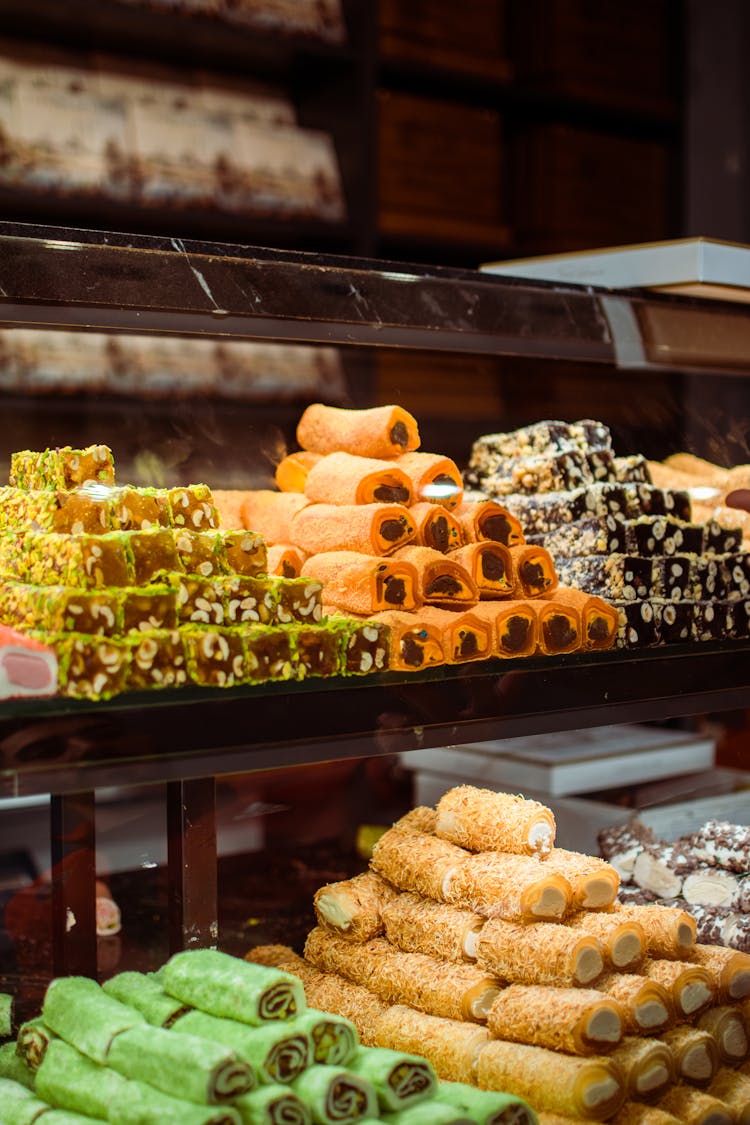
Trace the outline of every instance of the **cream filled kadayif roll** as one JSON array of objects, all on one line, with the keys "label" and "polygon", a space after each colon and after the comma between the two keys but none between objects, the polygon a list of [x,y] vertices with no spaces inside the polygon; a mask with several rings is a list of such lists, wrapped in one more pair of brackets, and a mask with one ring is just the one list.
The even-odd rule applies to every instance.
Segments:
[{"label": "cream filled kadayif roll", "polygon": [[437,805],[436,835],[470,851],[479,852],[488,850],[529,855],[544,855],[550,852],[555,842],[555,821],[551,810],[538,802],[510,794],[467,786],[458,786],[444,794]]}]

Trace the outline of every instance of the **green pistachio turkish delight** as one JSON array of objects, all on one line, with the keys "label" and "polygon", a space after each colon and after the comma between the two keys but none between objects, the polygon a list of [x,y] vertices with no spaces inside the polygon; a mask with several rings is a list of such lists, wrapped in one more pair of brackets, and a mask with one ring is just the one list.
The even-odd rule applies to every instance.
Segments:
[{"label": "green pistachio turkish delight", "polygon": [[321,583],[309,578],[288,579],[280,577],[270,578],[270,587],[275,604],[275,620],[280,624],[290,624],[294,622],[307,623],[319,623],[322,619]]},{"label": "green pistachio turkish delight", "polygon": [[295,677],[294,657],[291,631],[283,628],[258,625],[254,627],[243,626],[242,634],[245,651],[246,678],[250,682],[264,682],[270,680],[289,680]]},{"label": "green pistachio turkish delight", "polygon": [[151,631],[156,629],[171,630],[177,627],[178,616],[177,612],[178,594],[178,586],[165,583],[156,583],[144,586],[123,588],[120,592],[122,605],[122,632],[130,632]]},{"label": "green pistachio turkish delight", "polygon": [[116,492],[113,503],[113,527],[122,530],[145,530],[161,526],[169,526],[170,516],[166,491],[146,488],[123,487]]},{"label": "green pistachio turkish delight", "polygon": [[125,586],[133,583],[133,570],[125,533],[111,532],[101,535],[28,532],[17,537],[16,547],[23,561],[20,569],[29,583],[91,587]]},{"label": "green pistachio turkish delight", "polygon": [[93,482],[114,485],[114,464],[111,450],[106,445],[94,445],[83,449],[74,449],[68,446],[40,451],[21,451],[11,455],[10,484],[20,488],[33,489],[59,489],[66,490],[76,488],[88,482]]},{"label": "green pistachio turkish delight", "polygon": [[219,536],[216,531],[200,532],[194,532],[187,529],[174,529],[174,541],[181,568],[187,573],[205,577],[211,577],[221,573],[220,542]]},{"label": "green pistachio turkish delight", "polygon": [[266,573],[267,553],[265,542],[261,536],[254,532],[245,530],[225,530],[220,533],[218,546],[221,569],[226,573],[255,577]]},{"label": "green pistachio turkish delight", "polygon": [[36,629],[48,633],[78,632],[91,635],[112,636],[121,632],[123,627],[123,591],[116,589],[88,589],[72,586],[50,586],[15,583],[5,583],[0,586],[0,621],[22,630]]},{"label": "green pistachio turkish delight", "polygon": [[224,621],[224,596],[218,581],[194,575],[172,574],[169,581],[175,584],[177,592],[177,604],[178,620],[180,624],[222,625]]},{"label": "green pistachio turkish delight", "polygon": [[122,638],[108,638],[77,633],[49,634],[37,631],[32,631],[28,634],[52,648],[58,658],[58,687],[61,694],[75,698],[106,699],[124,690],[132,646]]},{"label": "green pistachio turkish delight", "polygon": [[134,580],[135,585],[151,582],[169,573],[178,572],[182,569],[175,542],[175,532],[170,528],[157,527],[146,530],[121,533],[125,536],[132,560]]},{"label": "green pistachio turkish delight", "polygon": [[343,631],[333,623],[297,625],[290,629],[292,636],[292,649],[295,661],[297,678],[304,679],[310,676],[332,676],[340,671],[342,657]]},{"label": "green pistachio turkish delight", "polygon": [[203,484],[198,484],[167,489],[167,498],[170,526],[187,528],[193,531],[203,531],[219,528],[219,515],[209,487]]}]

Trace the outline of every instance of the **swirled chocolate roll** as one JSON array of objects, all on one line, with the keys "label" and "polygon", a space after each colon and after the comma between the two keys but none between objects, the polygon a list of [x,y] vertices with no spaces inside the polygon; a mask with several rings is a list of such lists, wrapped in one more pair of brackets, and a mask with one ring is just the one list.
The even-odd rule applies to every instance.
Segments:
[{"label": "swirled chocolate roll", "polygon": [[474,613],[474,609],[451,610],[431,605],[424,605],[419,612],[419,619],[427,626],[434,627],[440,636],[443,653],[446,663],[454,664],[489,658],[492,654],[492,628],[482,618]]},{"label": "swirled chocolate roll", "polygon": [[486,917],[511,922],[558,921],[568,913],[572,902],[572,888],[565,877],[549,869],[544,861],[531,856],[494,852],[472,854],[450,875],[445,892],[447,901],[464,909],[472,910]]},{"label": "swirled chocolate roll", "polygon": [[299,980],[290,974],[246,961],[215,950],[188,950],[174,955],[160,970],[160,982],[166,991],[183,1002],[213,1015],[255,1025],[271,1020],[286,1020],[305,1009],[304,992]]},{"label": "swirled chocolate roll", "polygon": [[331,551],[312,556],[306,560],[302,568],[302,577],[312,577],[323,584],[325,602],[347,613],[373,615],[381,611],[397,609],[413,611],[421,605],[418,573],[413,564],[404,559],[375,557],[352,551]]},{"label": "swirled chocolate roll", "polygon": [[481,601],[471,610],[491,626],[493,637],[493,654],[502,657],[522,657],[530,655],[536,650],[538,637],[537,618],[533,601],[523,601],[515,599],[494,600]]},{"label": "swirled chocolate roll", "polygon": [[583,1059],[540,1047],[494,1040],[481,1051],[477,1067],[477,1084],[483,1089],[499,1089],[522,1097],[535,1107],[586,1119],[609,1118],[617,1111],[626,1097],[621,1072],[608,1058],[597,1056]]},{"label": "swirled chocolate roll", "polygon": [[297,440],[303,449],[325,454],[337,451],[344,451],[366,457],[393,458],[419,448],[420,440],[417,421],[409,412],[397,405],[388,405],[364,409],[341,408],[315,403],[307,407],[300,418],[296,432]]},{"label": "swirled chocolate roll", "polygon": [[415,498],[410,478],[397,462],[358,456],[345,452],[334,452],[324,456],[309,470],[305,484],[305,495],[309,501],[331,504],[353,504],[394,503],[410,506]]},{"label": "swirled chocolate roll", "polygon": [[710,973],[716,993],[717,1003],[724,1004],[739,1001],[750,996],[750,955],[721,946],[698,943],[691,948],[689,955],[684,959],[699,965]]},{"label": "swirled chocolate roll", "polygon": [[750,1043],[741,1008],[730,1005],[720,1005],[708,1009],[701,1014],[696,1021],[695,1026],[711,1035],[717,1047],[721,1064],[725,1066],[735,1066],[744,1061],[750,1052]]},{"label": "swirled chocolate roll", "polygon": [[237,1110],[230,1105],[212,1106],[201,1106],[166,1094],[143,1082],[131,1080],[115,1093],[109,1105],[108,1118],[111,1125],[240,1125],[241,1119]]},{"label": "swirled chocolate roll", "polygon": [[616,971],[626,972],[635,970],[645,957],[645,934],[640,924],[634,921],[622,918],[617,914],[606,911],[594,911],[582,910],[568,918],[565,923],[572,929],[592,935],[600,941],[605,957],[606,963]]},{"label": "swirled chocolate roll", "polygon": [[303,564],[308,554],[292,544],[286,543],[278,543],[267,547],[267,573],[285,578],[296,578],[300,576]]},{"label": "swirled chocolate roll", "polygon": [[642,928],[646,938],[646,952],[650,957],[678,959],[689,957],[695,945],[696,925],[690,914],[678,907],[669,907],[656,903],[645,905],[616,903],[615,908],[619,918],[637,922]]},{"label": "swirled chocolate roll", "polygon": [[456,872],[469,858],[469,853],[447,841],[409,827],[405,829],[396,825],[384,833],[374,846],[371,861],[372,868],[388,882],[403,891],[411,891],[445,903],[448,887]]},{"label": "swirled chocolate roll", "polygon": [[89,1059],[60,1038],[51,1043],[39,1068],[36,1072],[35,1091],[39,1098],[58,1108],[89,1117],[107,1119],[109,1107],[114,1098],[127,1084],[125,1078],[108,1066],[103,1067]]},{"label": "swirled chocolate roll", "polygon": [[349,1070],[325,1065],[314,1065],[298,1076],[292,1084],[292,1089],[309,1108],[315,1125],[348,1125],[363,1118],[374,1117],[378,1115],[378,1103],[375,1091],[370,1082]]},{"label": "swirled chocolate roll", "polygon": [[639,970],[650,979],[658,981],[670,992],[678,1018],[694,1018],[714,1002],[715,993],[710,974],[699,965],[692,965],[687,962],[673,961],[666,959],[653,959],[646,957]]},{"label": "swirled chocolate roll", "polygon": [[275,483],[282,492],[291,492],[304,493],[307,476],[310,470],[321,458],[324,454],[303,450],[299,450],[287,455],[277,464],[274,474]]},{"label": "swirled chocolate roll", "polygon": [[726,1104],[704,1091],[682,1085],[676,1086],[669,1089],[659,1100],[658,1107],[672,1114],[685,1125],[734,1125],[735,1119],[733,1112]]},{"label": "swirled chocolate roll", "polygon": [[509,548],[518,596],[524,598],[534,598],[553,591],[558,586],[558,578],[552,557],[544,547],[537,545],[518,545]]},{"label": "swirled chocolate roll", "polygon": [[263,1084],[287,1084],[313,1062],[311,1041],[307,1032],[300,1028],[295,1020],[281,1021],[275,1020],[261,1026],[250,1026],[231,1019],[225,1019],[197,1011],[191,1011],[176,1021],[172,1030],[182,1037],[205,1039],[229,1049],[251,1069],[252,1075]]},{"label": "swirled chocolate roll", "polygon": [[502,544],[488,541],[468,543],[452,552],[452,556],[463,566],[470,575],[482,599],[492,599],[516,596],[517,585],[508,548]]},{"label": "swirled chocolate roll", "polygon": [[476,1125],[537,1125],[537,1116],[526,1101],[520,1098],[498,1091],[480,1090],[465,1083],[450,1082],[442,1081],[439,1088],[439,1099],[441,1103],[447,1102],[463,1112]]},{"label": "swirled chocolate roll", "polygon": [[387,1003],[407,1003],[421,1011],[446,1018],[483,1021],[500,987],[496,979],[475,966],[445,962],[424,954],[401,952],[383,939],[376,938],[361,944],[349,943],[335,937],[319,927],[309,933],[305,947],[305,957],[323,971],[337,972],[353,983],[363,986]]},{"label": "swirled chocolate roll", "polygon": [[615,902],[619,885],[619,876],[613,867],[604,860],[577,852],[555,847],[545,856],[544,865],[566,877],[573,890],[573,907],[584,910],[599,910],[608,909]]},{"label": "swirled chocolate roll", "polygon": [[454,551],[447,555],[427,547],[407,545],[398,548],[393,557],[400,561],[405,561],[414,566],[419,577],[418,586],[419,601],[427,604],[456,609],[473,605],[478,601],[479,592],[471,574],[461,563],[461,549]]},{"label": "swirled chocolate roll", "polygon": [[495,918],[488,921],[479,933],[477,944],[477,964],[504,980],[525,985],[549,985],[561,988],[591,985],[600,978],[604,967],[602,949],[597,939],[587,934],[580,935],[566,926],[545,922],[514,924]]},{"label": "swirled chocolate roll", "polygon": [[410,612],[403,610],[387,610],[369,615],[369,619],[383,629],[387,629],[389,637],[389,647],[388,668],[392,670],[415,670],[432,667],[444,663],[444,656],[441,634],[436,627],[423,620],[421,610],[417,612]]},{"label": "swirled chocolate roll", "polygon": [[668,1046],[659,1039],[639,1036],[627,1036],[611,1053],[609,1057],[618,1065],[625,1079],[627,1096],[635,1100],[649,1100],[657,1098],[671,1085],[675,1077],[674,1057]]},{"label": "swirled chocolate roll", "polygon": [[552,849],[555,839],[555,822],[553,812],[541,803],[511,794],[464,785],[452,788],[442,796],[437,806],[436,835],[475,853],[489,850],[522,855],[547,854]]},{"label": "swirled chocolate roll", "polygon": [[368,1081],[375,1089],[381,1113],[394,1113],[409,1106],[434,1097],[438,1089],[437,1077],[430,1063],[423,1057],[409,1053],[380,1047],[360,1047],[347,1065],[348,1069]]},{"label": "swirled chocolate roll", "polygon": [[235,1109],[239,1112],[243,1125],[311,1125],[312,1119],[310,1111],[301,1099],[285,1085],[265,1085],[244,1095],[235,1102]]},{"label": "swirled chocolate roll", "polygon": [[415,543],[445,553],[449,553],[464,544],[464,531],[455,514],[444,507],[423,501],[412,504],[409,511],[415,526]]},{"label": "swirled chocolate roll", "polygon": [[463,482],[460,471],[455,463],[450,458],[437,454],[421,452],[408,452],[398,458],[397,464],[406,474],[411,482],[414,502],[426,502],[442,506],[450,510],[455,508],[461,503],[463,495]]},{"label": "swirled chocolate roll", "polygon": [[531,602],[537,617],[537,639],[538,651],[546,655],[559,655],[580,650],[583,646],[582,622],[580,612],[576,606],[565,603],[557,603],[556,590]]},{"label": "swirled chocolate roll", "polygon": [[413,893],[401,892],[385,904],[381,912],[387,940],[402,951],[424,953],[434,957],[456,962],[476,961],[477,936],[486,921],[480,915],[438,902]]},{"label": "swirled chocolate roll", "polygon": [[497,995],[488,1015],[487,1025],[494,1038],[545,1047],[575,1055],[589,1055],[609,1051],[621,1041],[623,1032],[623,1017],[618,1003],[591,989],[511,984]]},{"label": "swirled chocolate roll", "polygon": [[365,941],[383,933],[384,928],[382,914],[383,908],[399,893],[375,872],[368,870],[352,878],[325,885],[318,890],[314,897],[314,907],[318,924],[340,937],[357,942]]},{"label": "swirled chocolate roll", "polygon": [[35,1017],[22,1024],[19,1028],[17,1038],[17,1051],[32,1071],[36,1071],[41,1064],[50,1043],[57,1035],[46,1025],[41,1017]]},{"label": "swirled chocolate roll", "polygon": [[403,1004],[387,1007],[377,1021],[374,1030],[374,1039],[377,1046],[412,1052],[423,1056],[431,1063],[439,1077],[446,1080],[473,1083],[476,1075],[476,1065],[481,1051],[491,1040],[486,1028],[476,1024],[428,1015]]},{"label": "swirled chocolate roll", "polygon": [[152,975],[131,971],[126,971],[118,974],[104,982],[102,986],[104,992],[122,1003],[134,1008],[139,1012],[149,1024],[159,1027],[170,1027],[173,1022],[188,1010],[186,1006],[166,993]]},{"label": "swirled chocolate roll", "polygon": [[715,1075],[706,1091],[711,1096],[716,1098],[729,1108],[736,1116],[737,1125],[750,1125],[750,1079],[726,1067],[721,1067]]},{"label": "swirled chocolate roll", "polygon": [[672,1014],[672,1003],[670,994],[665,987],[657,982],[639,974],[621,973],[611,973],[597,980],[594,986],[600,991],[620,1002],[625,1012],[625,1032],[630,1035],[657,1034],[669,1025]]},{"label": "swirled chocolate roll", "polygon": [[351,1021],[342,1016],[308,1007],[306,1011],[294,1019],[294,1028],[309,1035],[312,1047],[312,1058],[315,1063],[325,1063],[330,1065],[345,1066],[354,1055],[359,1047],[359,1036],[356,1028]]},{"label": "swirled chocolate roll", "polygon": [[558,585],[552,596],[558,606],[568,606],[578,611],[581,619],[582,647],[586,650],[606,650],[614,646],[619,626],[619,615],[617,609],[600,597],[572,587]]},{"label": "swirled chocolate roll", "polygon": [[104,993],[97,983],[85,977],[70,976],[55,978],[47,988],[42,1007],[42,1018],[46,1026],[93,1061],[104,1064],[114,1039],[123,1032],[145,1022],[141,1014]]},{"label": "swirled chocolate roll", "polygon": [[681,1081],[700,1086],[708,1086],[719,1066],[718,1048],[709,1032],[684,1024],[663,1031],[660,1038],[669,1048],[673,1055],[676,1074]]},{"label": "swirled chocolate roll", "polygon": [[461,526],[466,542],[487,541],[498,543],[509,547],[525,543],[521,521],[511,514],[508,509],[492,498],[478,501],[466,500],[456,508],[454,513]]},{"label": "swirled chocolate roll", "polygon": [[407,508],[399,504],[368,504],[344,505],[311,503],[301,509],[290,520],[287,540],[309,555],[341,550],[362,552],[370,555],[387,556],[409,543],[415,536],[415,525]]}]

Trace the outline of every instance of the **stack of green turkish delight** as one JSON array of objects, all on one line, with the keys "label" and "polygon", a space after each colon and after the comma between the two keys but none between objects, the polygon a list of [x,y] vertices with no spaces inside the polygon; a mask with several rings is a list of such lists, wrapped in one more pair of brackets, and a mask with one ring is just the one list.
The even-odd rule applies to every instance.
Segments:
[{"label": "stack of green turkish delight", "polygon": [[63,449],[13,454],[10,487],[0,489],[0,620],[49,644],[58,654],[60,691],[68,696],[100,699],[125,691],[193,684],[226,687],[238,684],[383,670],[387,662],[386,630],[377,623],[322,619],[320,584],[310,579],[289,579],[266,575],[266,547],[261,537],[250,531],[220,530],[218,513],[209,488],[203,484],[167,489],[115,487],[112,454],[104,445],[84,450]]},{"label": "stack of green turkish delight", "polygon": [[51,1113],[50,1125],[200,1125],[349,1125],[380,1119],[392,1125],[536,1125],[536,1115],[521,1098],[454,1083],[439,1084],[431,1064],[419,1055],[360,1044],[357,1029],[349,1020],[307,1007],[301,981],[286,972],[244,961],[212,949],[177,953],[157,974],[120,973],[102,986],[84,977],[58,977],[48,987],[40,1016],[21,1026],[17,1039],[0,1048],[0,1117],[5,1125],[29,1125]]}]

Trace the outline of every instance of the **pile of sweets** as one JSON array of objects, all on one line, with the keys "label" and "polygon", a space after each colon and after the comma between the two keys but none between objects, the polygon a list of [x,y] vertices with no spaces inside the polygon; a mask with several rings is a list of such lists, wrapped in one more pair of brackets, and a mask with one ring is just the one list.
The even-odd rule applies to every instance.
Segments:
[{"label": "pile of sweets", "polygon": [[619,612],[618,647],[639,647],[727,637],[747,637],[750,626],[750,554],[742,549],[743,536],[738,517],[729,528],[712,519],[702,522],[692,521],[691,498],[686,489],[654,486],[647,461],[642,456],[616,457],[607,426],[592,420],[576,422],[543,421],[513,432],[483,435],[473,445],[466,481],[482,495],[499,498],[524,525],[529,542],[543,543],[553,555],[560,580],[610,600]]},{"label": "pile of sweets", "polygon": [[670,842],[656,837],[650,828],[636,818],[623,824],[602,830],[598,838],[601,855],[618,870],[621,880],[619,900],[629,903],[659,902],[684,909],[695,918],[699,940],[704,943],[728,946],[750,954],[750,828],[710,818],[696,831]]},{"label": "pile of sweets", "polygon": [[310,1002],[353,1020],[366,1044],[423,1053],[441,1078],[514,1094],[529,1102],[543,1123],[589,1120],[666,1125],[679,1120],[714,1125],[746,1120],[750,1105],[749,1029],[750,1013],[750,955],[696,942],[695,920],[679,908],[618,904],[618,872],[604,860],[555,847],[555,821],[548,807],[520,797],[462,785],[445,793],[435,809],[416,807],[383,834],[373,849],[370,869],[352,879],[322,887],[314,897],[318,926],[309,934],[302,958],[285,946],[261,946],[247,952],[248,959],[298,974]]},{"label": "pile of sweets", "polygon": [[351,621],[323,621],[320,583],[312,577],[290,578],[268,574],[265,542],[252,530],[220,530],[218,512],[209,488],[202,484],[167,489],[115,487],[113,456],[105,445],[79,450],[67,448],[13,454],[10,486],[0,489],[0,622],[50,649],[57,663],[57,690],[67,696],[101,699],[126,691],[194,684],[218,687],[319,675],[360,673],[386,661],[384,641],[376,630]]},{"label": "pile of sweets", "polygon": [[662,488],[687,490],[691,498],[693,515],[702,520],[714,520],[722,526],[730,529],[740,526],[743,536],[743,549],[750,550],[750,512],[729,505],[728,500],[736,490],[750,490],[750,465],[744,464],[727,469],[690,453],[680,452],[668,456],[663,462],[649,461],[648,465],[652,480]]},{"label": "pile of sweets", "polygon": [[459,1083],[439,1084],[430,1062],[415,1053],[361,1045],[355,1026],[344,1018],[307,1007],[303,987],[295,976],[208,949],[177,953],[156,973],[123,972],[100,985],[84,977],[59,977],[48,986],[40,1016],[20,1026],[16,1039],[0,1047],[0,1119],[4,1125],[30,1125],[37,1121],[63,1125],[221,1125],[343,1125],[380,1120],[395,1125],[537,1125],[534,1113],[520,1098],[481,1092]]},{"label": "pile of sweets", "polygon": [[522,524],[494,499],[465,502],[460,471],[450,458],[421,451],[416,419],[395,405],[359,410],[313,404],[304,411],[296,431],[301,450],[284,457],[274,474],[279,489],[220,495],[227,520],[262,533],[275,560],[283,559],[292,572],[323,582],[324,611],[390,627],[390,668],[408,670],[498,656],[521,657],[537,652],[556,655],[582,649],[605,649],[613,646],[618,621],[615,610],[600,598],[560,586],[551,556],[543,545],[525,542]]}]

